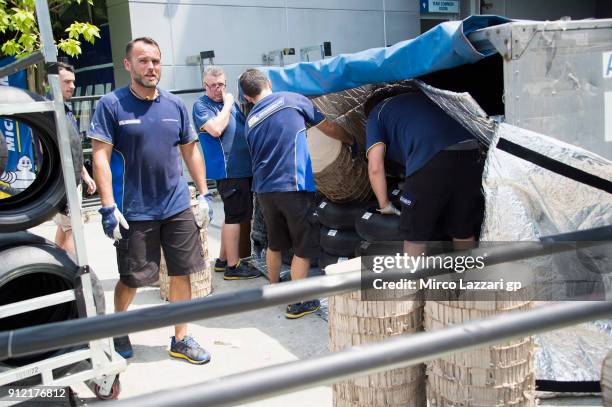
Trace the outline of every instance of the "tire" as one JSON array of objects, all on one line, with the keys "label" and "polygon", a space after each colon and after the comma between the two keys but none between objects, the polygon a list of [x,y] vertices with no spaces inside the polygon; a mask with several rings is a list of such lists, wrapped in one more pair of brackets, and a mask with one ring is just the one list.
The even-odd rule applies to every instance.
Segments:
[{"label": "tire", "polygon": [[362,239],[353,231],[348,230],[332,229],[322,226],[320,233],[320,244],[321,250],[331,255],[342,257],[346,257],[353,258],[357,247]]},{"label": "tire", "polygon": [[[52,217],[57,211],[65,206],[65,193],[54,116],[52,112],[40,112],[36,113],[18,114],[2,117],[16,120],[30,127],[34,138],[41,146],[41,166],[38,170],[36,179],[28,188],[14,196],[0,200],[0,232],[13,232],[30,228],[40,224]],[[22,89],[4,86],[0,88],[0,104],[12,104],[33,102],[45,100],[41,97]],[[75,181],[80,179],[80,173],[83,161],[80,140],[73,127],[69,125],[72,153],[75,169]]]},{"label": "tire", "polygon": [[338,256],[327,253],[321,249],[321,254],[319,260],[319,267],[321,274],[325,275],[325,268],[330,265],[353,258],[355,256]]},{"label": "tire", "polygon": [[400,217],[392,215],[380,215],[375,209],[371,209],[364,212],[355,222],[356,233],[364,240],[370,242],[395,241],[404,241],[400,228]]},{"label": "tire", "polygon": [[324,200],[317,206],[316,211],[320,224],[332,229],[355,230],[355,221],[366,209],[375,205],[375,202],[352,202],[340,204],[338,203],[334,203]]},{"label": "tire", "polygon": [[375,242],[362,241],[358,247],[356,251],[356,256],[373,256],[388,255],[392,256],[403,253],[403,241]]},{"label": "tire", "polygon": [[4,136],[1,132],[0,135],[0,175],[4,172],[8,158],[8,148]]},{"label": "tire", "polygon": [[[0,305],[8,304],[73,288],[78,280],[78,267],[66,252],[52,244],[44,243],[28,244],[24,242],[16,245],[5,245],[0,251]],[[78,318],[80,317],[76,301],[60,304],[1,319],[0,324],[3,330],[10,330]],[[7,360],[0,362],[0,372],[16,367],[21,366],[65,353],[76,348],[66,348]],[[104,294],[101,284],[92,271],[91,277],[97,314],[104,314]],[[56,374],[62,375],[71,370],[71,365],[55,370]],[[19,383],[35,384],[39,379],[35,376],[24,380]],[[1,241],[7,242],[9,235],[1,235]],[[42,238],[30,234],[32,240],[37,241]],[[21,237],[25,242],[26,237],[24,233]]]}]

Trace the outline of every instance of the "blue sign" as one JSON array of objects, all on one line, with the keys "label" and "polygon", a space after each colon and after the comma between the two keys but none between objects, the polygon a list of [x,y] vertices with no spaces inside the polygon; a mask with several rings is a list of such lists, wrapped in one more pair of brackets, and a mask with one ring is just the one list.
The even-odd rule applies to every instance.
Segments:
[{"label": "blue sign", "polygon": [[459,0],[420,0],[420,9],[421,13],[435,13],[458,14],[459,12]]}]

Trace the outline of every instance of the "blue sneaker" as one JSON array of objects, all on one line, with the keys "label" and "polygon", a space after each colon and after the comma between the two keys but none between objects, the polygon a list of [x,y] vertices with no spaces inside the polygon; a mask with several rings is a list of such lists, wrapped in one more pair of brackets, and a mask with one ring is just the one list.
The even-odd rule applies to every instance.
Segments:
[{"label": "blue sneaker", "polygon": [[133,357],[133,349],[128,335],[120,337],[114,337],[113,340],[114,347],[116,352],[125,359],[129,359],[129,358]]},{"label": "blue sneaker", "polygon": [[203,364],[208,363],[211,359],[210,354],[203,349],[191,336],[186,336],[180,341],[176,341],[175,336],[171,336],[171,344],[169,353],[172,357],[184,359],[193,364]]}]

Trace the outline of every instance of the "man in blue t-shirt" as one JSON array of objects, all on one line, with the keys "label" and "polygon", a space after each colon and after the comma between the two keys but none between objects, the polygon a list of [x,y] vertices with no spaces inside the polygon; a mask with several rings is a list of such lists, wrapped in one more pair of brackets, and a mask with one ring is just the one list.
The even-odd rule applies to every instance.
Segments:
[{"label": "man in blue t-shirt", "polygon": [[[190,274],[201,271],[206,268],[199,227],[190,208],[190,196],[187,183],[182,174],[181,155],[200,193],[198,198],[199,208],[205,223],[211,217],[204,165],[196,145],[197,135],[191,126],[185,105],[179,98],[157,87],[161,73],[161,54],[158,44],[151,38],[141,37],[127,43],[124,66],[131,76],[131,85],[116,90],[101,99],[94,113],[88,135],[92,140],[95,178],[99,189],[101,204],[102,224],[106,235],[115,240],[120,278],[115,288],[115,312],[125,311],[134,298],[137,288],[154,283],[159,278],[160,248],[163,248],[170,282],[170,302],[177,302],[191,299]],[[170,355],[198,365],[210,361],[210,356],[187,332],[187,324],[177,324],[171,341]],[[132,356],[132,349],[128,336],[115,338],[115,349],[126,358]]]},{"label": "man in blue t-shirt", "polygon": [[[319,226],[314,216],[314,200],[315,184],[306,139],[306,126],[316,126],[327,135],[344,142],[351,142],[349,135],[340,127],[328,121],[315,107],[310,100],[301,95],[288,92],[273,93],[270,82],[262,72],[256,69],[249,69],[240,76],[239,85],[247,101],[255,105],[247,117],[246,136],[252,158],[253,180],[253,190],[257,195],[263,214],[268,236],[268,247],[266,258],[270,282],[278,283],[281,264],[281,251],[293,248],[294,254],[291,265],[291,280],[305,279],[310,267],[310,258],[317,255],[319,250]],[[293,319],[319,310],[318,299],[289,305],[285,317]]]},{"label": "man in blue t-shirt", "polygon": [[366,142],[369,177],[382,214],[400,215],[400,211],[389,202],[385,174],[385,158],[404,166],[406,178],[401,199],[401,213],[400,228],[404,233],[404,250],[408,255],[417,256],[425,252],[425,241],[432,240],[438,224],[459,245],[474,241],[477,224],[482,215],[482,196],[480,188],[483,168],[477,142],[470,133],[419,90],[401,85],[393,85],[377,90],[366,102],[364,108],[367,117],[366,132]]},{"label": "man in blue t-shirt", "polygon": [[205,68],[202,78],[206,94],[200,97],[193,106],[193,120],[196,127],[200,132],[199,137],[205,160],[207,177],[217,181],[217,188],[224,204],[225,217],[221,230],[221,244],[219,257],[215,262],[214,271],[224,272],[224,279],[229,280],[249,279],[259,277],[259,271],[239,261],[239,250],[241,223],[250,221],[252,217],[251,170],[251,159],[244,133],[245,118],[231,94],[226,92],[226,78],[222,68],[210,65]]}]

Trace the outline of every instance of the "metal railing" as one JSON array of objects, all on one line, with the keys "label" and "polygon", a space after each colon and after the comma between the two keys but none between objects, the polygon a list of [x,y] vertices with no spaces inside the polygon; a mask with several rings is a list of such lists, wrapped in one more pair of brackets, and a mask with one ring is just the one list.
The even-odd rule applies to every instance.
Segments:
[{"label": "metal railing", "polygon": [[[210,297],[168,304],[79,320],[71,320],[8,331],[0,332],[0,361],[12,357],[24,356],[36,353],[80,344],[99,338],[124,335],[129,333],[226,315],[278,305],[307,300],[321,296],[340,294],[357,290],[364,284],[370,285],[374,279],[381,278],[381,274],[365,273],[358,270],[340,274],[309,278],[304,280],[294,281],[235,292],[217,294]],[[548,242],[522,242],[499,247],[472,250],[468,253],[473,256],[481,255],[486,251],[488,266],[540,256],[574,250],[580,248],[612,244],[612,226],[579,232],[575,232],[572,236],[585,241],[568,243],[563,241],[564,235],[548,236]],[[414,280],[423,279],[449,273],[447,269],[421,268],[412,273],[394,272],[384,273],[384,280],[389,281],[399,281],[406,278]],[[586,241],[595,237],[600,239]]]},{"label": "metal railing", "polygon": [[566,303],[539,307],[531,311],[507,313],[497,316],[429,332],[401,335],[373,344],[350,348],[326,355],[254,370],[175,389],[161,391],[112,403],[113,406],[138,407],[169,406],[193,407],[206,406],[233,406],[315,386],[333,383],[343,379],[414,365],[450,354],[459,353],[500,342],[573,325],[582,322],[612,316],[612,302],[598,302]]}]

